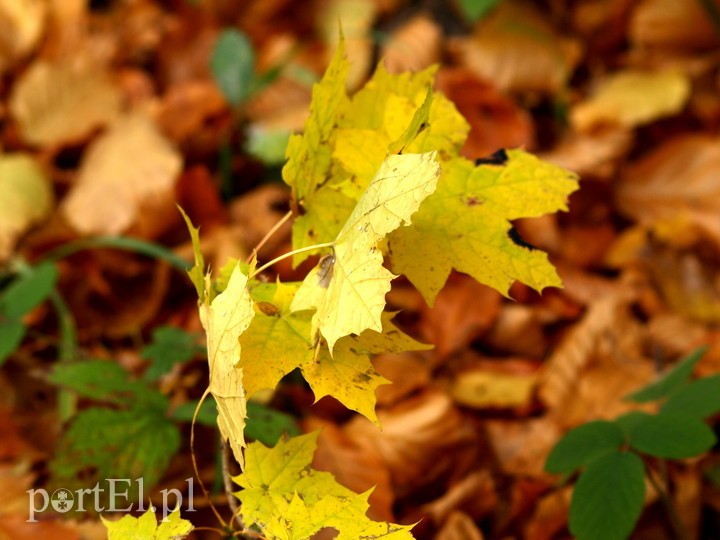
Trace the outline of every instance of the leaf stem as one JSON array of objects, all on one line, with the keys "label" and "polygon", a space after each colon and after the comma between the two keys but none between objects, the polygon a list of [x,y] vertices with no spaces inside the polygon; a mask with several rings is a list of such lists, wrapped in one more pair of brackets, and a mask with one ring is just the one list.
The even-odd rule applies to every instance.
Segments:
[{"label": "leaf stem", "polygon": [[231,455],[231,449],[224,439],[221,436],[222,473],[224,486],[229,506],[233,513],[232,519],[236,520],[239,529],[244,529],[244,525],[241,517],[239,513],[239,505],[238,501],[233,494],[233,485],[230,471]]},{"label": "leaf stem", "polygon": [[227,529],[228,525],[222,517],[213,503],[209,493],[200,475],[195,454],[194,447],[195,432],[194,429],[198,413],[205,399],[206,399],[210,392],[209,388],[206,388],[196,407],[191,423],[190,440],[190,447],[191,459],[195,475],[203,492],[204,495],[217,519],[223,528]]},{"label": "leaf stem", "polygon": [[249,263],[252,259],[257,253],[265,244],[292,216],[293,212],[290,210],[271,228],[252,250],[251,253],[245,261]]},{"label": "leaf stem", "polygon": [[[667,481],[665,478],[665,487],[661,486],[651,467],[648,467],[648,479],[660,498],[667,512],[673,534],[676,539],[683,540],[689,539],[690,536],[678,514],[676,509],[669,495],[669,491],[667,488]],[[663,471],[665,470],[665,461],[660,459],[660,466]],[[662,471],[660,474],[666,478]]]},{"label": "leaf stem", "polygon": [[309,246],[288,252],[266,263],[250,274],[249,279],[255,276],[271,266],[283,260],[296,254],[324,248],[331,247],[334,245],[334,242],[328,242]]}]

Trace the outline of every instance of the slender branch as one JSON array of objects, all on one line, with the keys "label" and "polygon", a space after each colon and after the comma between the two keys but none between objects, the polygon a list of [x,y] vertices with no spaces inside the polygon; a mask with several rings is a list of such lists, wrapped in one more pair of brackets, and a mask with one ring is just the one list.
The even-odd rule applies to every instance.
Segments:
[{"label": "slender branch", "polygon": [[204,401],[210,393],[209,388],[206,389],[197,405],[191,422],[190,441],[190,445],[191,459],[194,471],[204,495],[209,503],[212,510],[220,524],[227,529],[228,525],[222,517],[212,501],[209,493],[202,479],[198,469],[194,446],[195,433],[194,429],[198,413]]},{"label": "slender branch", "polygon": [[291,251],[280,256],[266,263],[254,271],[249,277],[251,278],[268,268],[275,264],[296,254],[306,252],[323,248],[331,247],[335,244],[332,242],[318,244],[306,247]]},{"label": "slender branch", "polygon": [[274,234],[291,218],[293,214],[292,210],[290,210],[271,228],[253,249],[251,253],[247,258],[246,262],[250,262],[257,253]]}]

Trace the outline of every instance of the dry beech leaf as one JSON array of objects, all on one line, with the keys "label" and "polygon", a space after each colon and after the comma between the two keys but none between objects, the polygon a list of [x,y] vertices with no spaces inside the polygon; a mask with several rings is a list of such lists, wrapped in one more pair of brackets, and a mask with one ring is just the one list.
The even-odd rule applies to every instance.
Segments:
[{"label": "dry beech leaf", "polygon": [[395,74],[407,71],[417,72],[429,67],[440,60],[442,37],[442,30],[436,22],[429,16],[421,13],[404,23],[401,27],[394,31],[383,47],[381,57],[384,57],[384,64],[389,73]]},{"label": "dry beech leaf", "polygon": [[225,101],[217,86],[209,81],[190,81],[176,84],[170,87],[167,93],[162,99],[156,112],[156,118],[159,126],[168,137],[175,141],[180,142],[192,136],[201,128],[206,120],[223,112],[227,106]]},{"label": "dry beech leaf", "polygon": [[109,131],[94,141],[85,154],[76,183],[62,205],[62,210],[67,221],[81,234],[120,234],[136,224],[140,230],[157,232],[161,227],[157,221],[166,216],[169,208],[174,209],[174,186],[182,165],[182,158],[175,148],[160,134],[153,122],[143,115],[136,114],[119,119]]},{"label": "dry beech leaf", "polygon": [[503,472],[514,475],[524,475],[534,477],[540,477],[545,475],[544,464],[546,457],[561,435],[561,431],[555,422],[547,417],[529,420],[519,423],[513,420],[488,420],[485,425],[491,446],[494,450],[496,457]]},{"label": "dry beech leaf", "polygon": [[616,203],[619,210],[642,224],[650,225],[661,220],[683,219],[696,224],[712,236],[716,243],[720,246],[720,184],[717,180],[717,172],[720,167],[720,139],[704,135],[683,135],[670,140],[626,169],[616,191]]},{"label": "dry beech leaf", "polygon": [[652,47],[683,48],[691,49],[717,47],[718,43],[718,36],[710,18],[704,10],[701,2],[679,2],[675,0],[641,0],[635,8],[632,14],[630,22],[629,37],[632,43],[638,46]]},{"label": "dry beech leaf", "polygon": [[500,3],[496,9],[476,27],[474,35],[470,38],[458,38],[449,42],[450,51],[458,62],[482,78],[491,81],[500,89],[510,91],[530,91],[554,93],[563,88],[580,56],[579,43],[563,38],[557,34],[540,12],[529,3],[507,0]]},{"label": "dry beech leaf", "polygon": [[572,494],[572,486],[567,486],[559,490],[553,491],[543,497],[536,506],[532,519],[524,531],[526,540],[553,540],[559,532],[565,528],[567,523]]},{"label": "dry beech leaf", "polygon": [[451,514],[442,528],[435,537],[436,540],[484,540],[484,536],[472,519],[467,514],[457,511]]},{"label": "dry beech leaf", "polygon": [[684,74],[675,71],[649,72],[625,70],[614,74],[603,81],[595,94],[587,100],[575,105],[571,112],[571,122],[578,131],[588,131],[598,125],[610,124],[630,128],[651,122],[659,118],[676,114],[682,110],[690,94],[690,81]]},{"label": "dry beech leaf", "polygon": [[104,71],[90,62],[81,60],[74,62],[69,61],[54,63],[39,61],[35,62],[15,85],[10,100],[10,110],[17,121],[23,138],[31,144],[44,146],[61,144],[76,141],[86,136],[94,129],[110,122],[118,115],[120,104],[120,94],[108,79]]},{"label": "dry beech leaf", "polygon": [[380,386],[376,389],[377,402],[379,406],[391,406],[399,402],[417,390],[426,388],[430,385],[432,378],[432,367],[427,354],[415,352],[406,352],[398,354],[381,354],[373,358],[373,368],[392,383]]},{"label": "dry beech leaf", "polygon": [[617,126],[609,126],[604,129],[597,129],[590,132],[572,132],[550,151],[540,154],[541,159],[573,171],[583,178],[590,176],[603,179],[611,177],[616,173],[618,161],[628,153],[633,142],[633,131]]},{"label": "dry beech leaf", "polygon": [[30,155],[20,154],[0,154],[0,260],[5,259],[11,255],[18,237],[31,226],[44,220],[52,210],[54,198],[51,186],[39,164]]},{"label": "dry beech leaf", "polygon": [[27,54],[36,46],[42,34],[45,25],[46,3],[41,0],[0,0],[0,75],[2,73]]}]

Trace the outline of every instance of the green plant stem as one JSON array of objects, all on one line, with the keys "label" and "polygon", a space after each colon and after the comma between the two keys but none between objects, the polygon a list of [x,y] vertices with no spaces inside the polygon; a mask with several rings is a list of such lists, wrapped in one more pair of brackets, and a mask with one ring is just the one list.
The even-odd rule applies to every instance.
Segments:
[{"label": "green plant stem", "polygon": [[187,261],[166,248],[156,244],[133,238],[116,236],[97,236],[99,237],[86,238],[67,243],[49,252],[45,255],[45,259],[56,261],[83,250],[98,248],[107,248],[131,251],[166,261],[173,267],[183,272],[187,271],[192,265]]},{"label": "green plant stem", "polygon": [[260,267],[253,272],[249,277],[251,278],[265,270],[278,262],[297,254],[314,250],[324,248],[331,247],[335,244],[332,242],[327,242],[329,243],[318,244],[306,247],[291,251],[273,259]]},{"label": "green plant stem", "polygon": [[[648,472],[647,477],[660,498],[666,510],[673,532],[673,536],[679,540],[688,540],[690,536],[678,514],[676,509],[669,495],[667,487],[667,480],[665,480],[665,487],[661,486],[650,467],[648,467]],[[665,462],[661,459],[661,471],[665,469]]]},{"label": "green plant stem", "polygon": [[[60,337],[59,352],[59,363],[65,363],[72,362],[77,357],[78,347],[76,327],[74,319],[67,305],[58,291],[55,288],[50,295],[50,300],[58,316]],[[76,393],[68,389],[60,388],[58,391],[58,413],[61,421],[64,422],[70,419],[76,413],[77,397]]]}]

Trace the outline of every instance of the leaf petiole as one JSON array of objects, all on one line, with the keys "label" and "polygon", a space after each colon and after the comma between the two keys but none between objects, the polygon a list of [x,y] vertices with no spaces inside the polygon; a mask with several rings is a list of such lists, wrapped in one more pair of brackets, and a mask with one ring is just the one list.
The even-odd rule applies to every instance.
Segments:
[{"label": "leaf petiole", "polygon": [[329,247],[333,247],[334,242],[325,243],[317,244],[293,250],[271,260],[260,267],[250,274],[249,279],[253,278],[258,274],[277,263],[287,258],[295,255],[301,253]]}]

